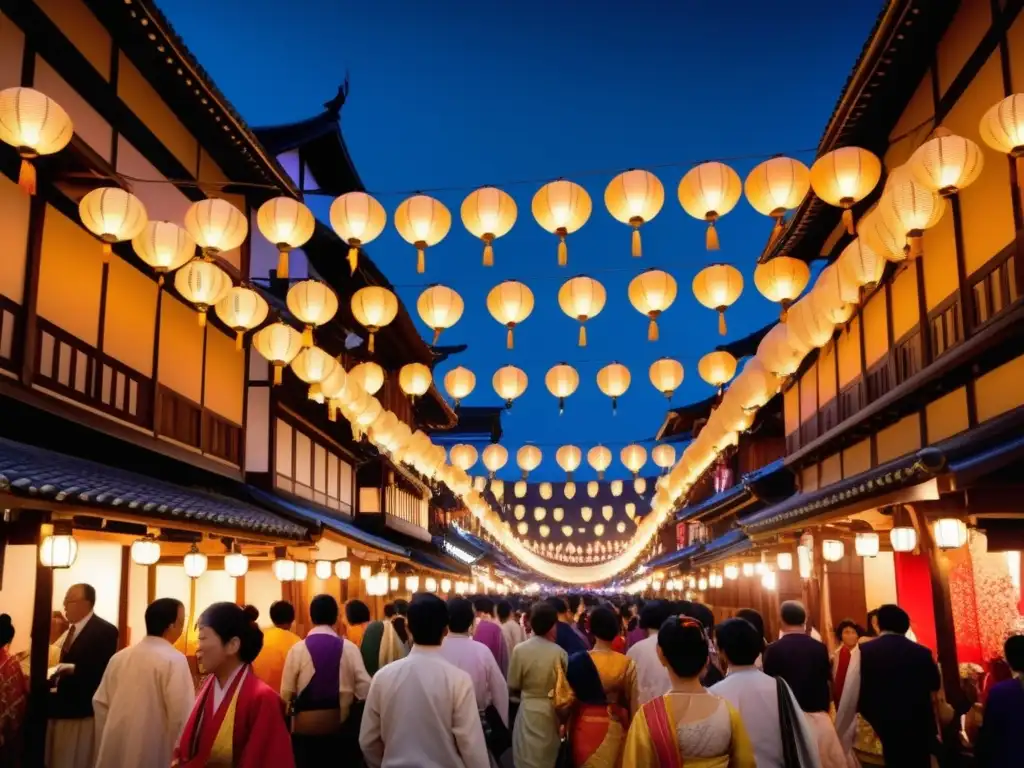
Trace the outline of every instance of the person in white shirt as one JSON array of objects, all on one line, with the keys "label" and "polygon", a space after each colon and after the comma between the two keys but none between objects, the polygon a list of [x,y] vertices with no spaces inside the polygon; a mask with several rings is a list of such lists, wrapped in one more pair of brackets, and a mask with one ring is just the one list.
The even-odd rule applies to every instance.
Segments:
[{"label": "person in white shirt", "polygon": [[514,618],[511,604],[507,601],[503,600],[497,603],[497,613],[501,629],[506,645],[509,659],[515,646],[525,641],[526,637],[525,631],[518,621]]},{"label": "person in white shirt", "polygon": [[[752,745],[758,768],[785,768],[783,738],[792,739],[801,768],[819,768],[820,763],[817,746],[796,700],[783,678],[771,678],[754,665],[764,646],[764,638],[753,624],[742,618],[731,618],[719,624],[715,631],[719,654],[728,668],[725,679],[710,687],[709,691],[727,700],[739,711]],[[780,717],[779,686],[783,688],[790,705],[789,712],[796,715],[785,729]]]},{"label": "person in white shirt", "polygon": [[191,711],[196,696],[187,658],[173,646],[184,630],[185,614],[183,603],[173,598],[161,598],[150,604],[145,611],[146,636],[137,644],[116,653],[107,667],[93,700],[97,749],[96,768],[114,768],[151,763],[162,765],[170,764],[175,743]]},{"label": "person in white shirt", "polygon": [[659,629],[669,616],[669,607],[664,601],[655,600],[646,602],[640,614],[640,628],[647,631],[647,637],[633,644],[627,652],[627,657],[633,661],[636,667],[638,695],[638,706],[642,706],[652,700],[668,693],[671,687],[671,681],[666,668],[659,659],[657,642]]},{"label": "person in white shirt", "polygon": [[354,699],[366,700],[371,681],[359,649],[351,641],[339,637],[333,628],[338,623],[339,607],[335,598],[327,594],[314,596],[310,604],[310,618],[314,625],[305,638],[291,647],[286,657],[281,680],[281,699],[291,704],[294,713],[293,742],[297,766],[318,765],[324,753],[343,748],[342,724],[348,719]]},{"label": "person in white shirt", "polygon": [[443,600],[433,594],[419,593],[413,598],[408,611],[408,625],[414,644],[408,656],[381,668],[372,680],[361,724],[359,743],[368,768],[488,768],[489,760],[472,680],[468,674],[446,661],[441,652],[441,644],[448,627],[448,610]]}]

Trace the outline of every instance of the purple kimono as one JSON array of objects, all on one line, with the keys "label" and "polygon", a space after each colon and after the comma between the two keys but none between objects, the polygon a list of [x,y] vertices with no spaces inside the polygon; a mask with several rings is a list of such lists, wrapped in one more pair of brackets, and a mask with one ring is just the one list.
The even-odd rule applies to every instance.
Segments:
[{"label": "purple kimono", "polygon": [[496,661],[503,676],[507,677],[509,660],[509,653],[500,626],[496,622],[486,619],[482,619],[477,623],[473,635],[473,639],[489,648]]}]

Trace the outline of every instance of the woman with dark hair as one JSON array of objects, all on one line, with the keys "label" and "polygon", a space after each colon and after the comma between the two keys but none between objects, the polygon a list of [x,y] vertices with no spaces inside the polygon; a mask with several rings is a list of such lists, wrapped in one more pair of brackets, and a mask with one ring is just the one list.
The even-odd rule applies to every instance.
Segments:
[{"label": "woman with dark hair", "polygon": [[263,646],[263,635],[247,611],[232,603],[213,603],[200,615],[197,661],[208,675],[179,740],[172,765],[182,768],[199,768],[203,766],[232,766],[236,768],[258,768],[269,765],[279,768],[295,768],[292,747],[279,695],[252,673],[251,664]]},{"label": "woman with dark hair", "polygon": [[845,619],[838,624],[835,629],[835,635],[838,647],[832,656],[833,685],[832,690],[834,704],[838,708],[850,661],[865,631],[851,619]]},{"label": "woman with dark hair", "polygon": [[27,707],[27,682],[21,667],[21,662],[17,655],[11,655],[9,647],[15,635],[15,629],[9,614],[0,614],[0,766],[21,766],[22,748],[22,730]]},{"label": "woman with dark hair", "polygon": [[672,682],[668,694],[651,700],[637,713],[629,730],[622,764],[623,768],[680,768],[685,764],[686,768],[756,768],[755,758],[750,741],[738,712],[724,699],[711,693],[701,685],[700,679],[709,662],[709,644],[702,622],[687,616],[670,617],[658,632],[658,655]]}]

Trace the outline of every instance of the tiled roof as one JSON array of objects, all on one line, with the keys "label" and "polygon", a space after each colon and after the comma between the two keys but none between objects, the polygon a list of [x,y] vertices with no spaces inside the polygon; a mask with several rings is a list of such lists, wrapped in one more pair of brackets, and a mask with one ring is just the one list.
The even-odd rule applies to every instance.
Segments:
[{"label": "tiled roof", "polygon": [[468,565],[464,565],[448,557],[438,555],[436,556],[420,550],[414,549],[411,552],[411,559],[415,562],[427,568],[460,576],[470,575],[471,571]]},{"label": "tiled roof", "polygon": [[743,553],[753,547],[753,543],[742,530],[734,529],[718,537],[705,545],[704,550],[692,558],[692,566],[699,567],[710,565],[727,557]]},{"label": "tiled roof", "polygon": [[308,529],[263,509],[229,497],[204,490],[176,485],[140,474],[37,447],[0,438],[0,489],[22,496],[42,498],[78,505],[128,511],[166,519],[170,523],[185,521],[291,539],[301,539],[307,537]]},{"label": "tiled roof", "polygon": [[701,550],[703,544],[699,543],[688,546],[682,549],[660,555],[648,561],[645,565],[645,569],[650,570],[654,569],[671,568],[682,565]]}]

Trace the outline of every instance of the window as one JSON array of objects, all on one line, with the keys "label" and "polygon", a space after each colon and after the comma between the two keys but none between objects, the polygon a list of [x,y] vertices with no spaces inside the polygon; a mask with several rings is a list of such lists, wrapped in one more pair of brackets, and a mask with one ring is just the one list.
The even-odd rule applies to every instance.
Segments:
[{"label": "window", "polygon": [[386,490],[386,513],[398,519],[403,520],[411,524],[424,529],[428,529],[428,504],[426,500],[414,495],[395,485],[387,485]]},{"label": "window", "polygon": [[352,514],[353,480],[353,466],[323,443],[319,442],[279,417],[276,422],[276,437],[275,488],[314,502],[322,506],[348,515]]}]

